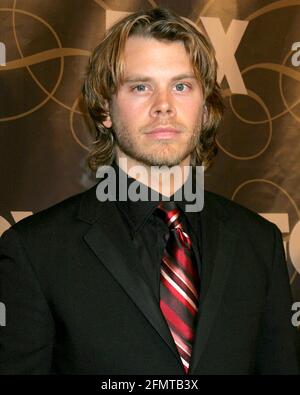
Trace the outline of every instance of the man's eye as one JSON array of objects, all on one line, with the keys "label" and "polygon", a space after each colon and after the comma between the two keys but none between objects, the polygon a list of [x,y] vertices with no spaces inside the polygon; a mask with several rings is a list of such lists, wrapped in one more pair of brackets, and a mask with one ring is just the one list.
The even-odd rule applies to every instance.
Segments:
[{"label": "man's eye", "polygon": [[188,87],[185,83],[179,83],[175,85],[175,89],[179,92],[181,92],[185,91]]},{"label": "man's eye", "polygon": [[133,90],[140,92],[144,92],[146,90],[146,86],[143,84],[138,84],[140,85],[136,85]]}]

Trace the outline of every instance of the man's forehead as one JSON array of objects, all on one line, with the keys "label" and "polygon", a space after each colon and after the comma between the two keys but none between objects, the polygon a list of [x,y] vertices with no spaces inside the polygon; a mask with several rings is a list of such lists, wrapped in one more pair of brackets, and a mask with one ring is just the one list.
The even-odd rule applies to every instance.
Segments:
[{"label": "man's forehead", "polygon": [[132,72],[139,73],[143,72],[144,73],[162,70],[163,72],[167,69],[171,72],[184,74],[185,73],[193,74],[193,68],[190,57],[181,41],[173,41],[159,40],[152,38],[133,36],[128,39],[125,45],[123,60],[123,64],[125,75],[129,72],[131,74]]}]

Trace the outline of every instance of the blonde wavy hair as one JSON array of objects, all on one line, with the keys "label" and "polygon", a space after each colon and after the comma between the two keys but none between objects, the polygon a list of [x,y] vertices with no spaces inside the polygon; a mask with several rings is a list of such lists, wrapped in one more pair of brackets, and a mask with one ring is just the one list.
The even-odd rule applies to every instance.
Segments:
[{"label": "blonde wavy hair", "polygon": [[90,58],[86,75],[82,90],[84,100],[95,127],[93,131],[95,139],[87,158],[88,166],[95,171],[99,166],[111,164],[115,157],[115,147],[116,143],[113,128],[106,128],[103,124],[108,115],[108,105],[111,101],[112,96],[116,93],[122,81],[124,66],[124,49],[127,38],[134,35],[149,38],[153,38],[158,40],[177,41],[183,42],[192,64],[195,75],[202,86],[207,118],[202,128],[198,143],[191,156],[193,165],[204,165],[207,169],[217,152],[216,138],[216,131],[222,118],[224,108],[219,86],[217,82],[217,65],[214,50],[209,39],[187,20],[166,9],[156,8],[149,11],[136,12],[118,21],[107,31],[103,39],[94,50]]}]

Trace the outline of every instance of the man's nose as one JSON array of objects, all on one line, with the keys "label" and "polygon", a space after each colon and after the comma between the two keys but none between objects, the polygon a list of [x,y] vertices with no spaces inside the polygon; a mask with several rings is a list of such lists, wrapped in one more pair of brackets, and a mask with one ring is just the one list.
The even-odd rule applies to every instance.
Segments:
[{"label": "man's nose", "polygon": [[176,111],[173,100],[171,92],[167,90],[162,89],[156,91],[154,96],[153,99],[153,103],[151,109],[151,116],[154,117],[174,117],[176,113]]}]

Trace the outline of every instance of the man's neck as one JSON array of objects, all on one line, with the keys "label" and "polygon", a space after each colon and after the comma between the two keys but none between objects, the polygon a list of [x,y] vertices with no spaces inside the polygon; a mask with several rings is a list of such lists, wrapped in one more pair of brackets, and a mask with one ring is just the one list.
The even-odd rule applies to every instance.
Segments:
[{"label": "man's neck", "polygon": [[170,167],[164,166],[149,166],[128,157],[120,155],[116,157],[116,163],[127,175],[159,193],[168,197],[172,196],[178,190],[179,190],[186,181],[189,175],[190,169],[190,157],[188,157],[178,165]]}]

